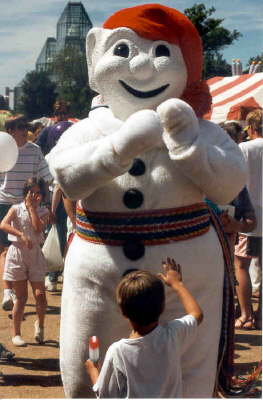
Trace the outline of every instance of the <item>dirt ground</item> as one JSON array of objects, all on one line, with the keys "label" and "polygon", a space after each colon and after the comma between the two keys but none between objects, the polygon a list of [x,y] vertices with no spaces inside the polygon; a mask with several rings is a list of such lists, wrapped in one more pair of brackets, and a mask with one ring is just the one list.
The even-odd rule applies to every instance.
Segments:
[{"label": "dirt ground", "polygon": [[[15,353],[15,358],[11,361],[0,361],[0,370],[3,374],[0,380],[0,398],[28,398],[32,399],[39,398],[65,398],[60,376],[59,365],[59,337],[60,307],[62,283],[59,283],[57,292],[51,293],[47,292],[48,303],[49,305],[47,313],[45,333],[45,345],[40,345],[35,343],[33,337],[34,333],[34,329],[33,325],[36,318],[33,297],[30,289],[29,296],[25,311],[25,319],[23,323],[22,332],[23,337],[28,343],[26,347],[16,347],[11,343],[10,336],[10,329],[11,325],[10,312],[0,311],[0,342],[10,350]],[[246,374],[255,368],[261,358],[261,331],[257,330],[249,331],[245,331],[237,330],[236,335],[235,358],[236,368],[236,374]],[[258,382],[256,391],[248,397],[254,397],[261,398],[261,382]],[[253,298],[254,306],[257,300]]]}]

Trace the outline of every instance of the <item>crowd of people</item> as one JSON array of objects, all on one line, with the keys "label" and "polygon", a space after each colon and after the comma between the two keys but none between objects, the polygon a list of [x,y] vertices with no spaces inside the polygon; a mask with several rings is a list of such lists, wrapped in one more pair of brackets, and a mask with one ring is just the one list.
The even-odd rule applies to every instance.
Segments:
[{"label": "crowd of people", "polygon": [[258,292],[259,298],[259,304],[256,313],[254,313],[251,300],[252,294],[252,286],[249,271],[250,265],[253,258],[256,263],[250,267],[256,269],[258,276],[257,280],[261,282],[262,258],[262,152],[263,148],[262,129],[262,110],[256,110],[249,113],[246,118],[246,126],[244,132],[241,126],[236,122],[228,122],[223,124],[223,128],[240,147],[248,166],[248,181],[246,186],[232,202],[231,204],[234,208],[234,213],[232,217],[227,213],[222,214],[222,221],[225,231],[229,236],[233,251],[233,257],[237,282],[236,289],[237,297],[239,305],[237,309],[237,317],[235,323],[236,329],[252,329],[261,327],[261,288],[256,287],[254,292]]},{"label": "crowd of people", "polygon": [[23,312],[27,298],[28,282],[30,282],[36,302],[37,319],[35,323],[34,336],[37,343],[44,343],[44,320],[47,303],[45,292],[45,285],[48,291],[56,291],[56,281],[60,271],[51,272],[47,275],[46,263],[41,249],[45,236],[53,223],[57,227],[61,254],[64,258],[67,241],[67,214],[64,207],[65,203],[74,227],[74,203],[65,197],[58,186],[54,181],[50,173],[46,156],[62,134],[72,123],[67,120],[69,109],[69,104],[62,100],[54,103],[54,124],[44,127],[40,121],[29,123],[23,115],[7,115],[3,129],[11,135],[15,140],[19,150],[18,158],[15,165],[10,171],[0,174],[0,267],[3,279],[3,293],[2,308],[6,311],[12,311],[13,330],[12,335],[12,343],[16,346],[26,346],[21,334],[21,323],[23,319]]},{"label": "crowd of people", "polygon": [[[47,272],[46,263],[41,247],[52,224],[57,226],[61,256],[65,257],[68,244],[68,233],[74,231],[76,203],[66,197],[57,182],[53,180],[48,167],[48,155],[61,136],[72,124],[69,120],[69,104],[63,101],[57,101],[54,106],[54,124],[46,127],[38,121],[30,125],[23,115],[8,116],[5,122],[5,129],[15,140],[19,149],[18,160],[12,170],[0,174],[0,268],[3,279],[3,295],[2,308],[7,311],[12,310],[13,331],[10,337],[14,346],[26,346],[21,329],[24,309],[28,294],[28,282],[30,282],[35,300],[37,317],[34,327],[34,338],[37,343],[44,343],[44,323],[47,304],[45,289],[55,292],[60,271]],[[117,301],[124,317],[130,321],[132,332],[130,338],[113,344],[109,349],[100,373],[97,366],[90,359],[86,363],[86,369],[94,385],[94,390],[102,397],[122,397],[115,384],[117,380],[122,379],[123,392],[127,393],[128,384],[130,397],[149,397],[149,393],[141,393],[138,388],[141,376],[146,374],[149,366],[159,369],[158,364],[153,359],[155,354],[147,354],[144,343],[150,340],[157,344],[159,357],[164,358],[163,365],[168,366],[162,372],[169,376],[169,365],[173,365],[186,340],[190,340],[202,319],[202,310],[182,282],[180,267],[174,260],[169,258],[163,263],[164,271],[159,277],[140,271],[133,271],[123,278],[117,289]],[[263,148],[262,127],[262,110],[258,109],[247,114],[245,128],[237,121],[227,121],[220,125],[240,147],[248,166],[249,176],[247,184],[233,201],[227,206],[214,204],[207,198],[207,202],[218,215],[229,241],[237,283],[236,287],[237,303],[235,326],[238,330],[261,328],[262,218],[262,152]],[[158,322],[164,306],[164,290],[163,283],[175,290],[184,307],[187,316],[168,324],[165,329],[161,328]],[[125,359],[118,360],[119,348],[122,348],[125,357],[136,357],[139,351],[148,361],[144,368],[143,364],[138,365],[138,369],[131,371],[125,367]],[[181,390],[175,381],[165,384],[161,397],[180,397]],[[252,289],[258,296],[258,310],[254,312],[252,306]],[[173,343],[174,331],[179,332],[180,341]],[[121,377],[116,375],[116,370],[121,371]],[[151,314],[153,301],[155,312]],[[155,384],[161,390],[158,379]],[[153,384],[151,396],[155,395]],[[178,374],[181,365],[178,361]],[[252,276],[248,271],[253,268]],[[253,275],[254,289],[251,281]],[[171,356],[174,362],[169,362]],[[161,352],[159,347],[162,342]]]}]

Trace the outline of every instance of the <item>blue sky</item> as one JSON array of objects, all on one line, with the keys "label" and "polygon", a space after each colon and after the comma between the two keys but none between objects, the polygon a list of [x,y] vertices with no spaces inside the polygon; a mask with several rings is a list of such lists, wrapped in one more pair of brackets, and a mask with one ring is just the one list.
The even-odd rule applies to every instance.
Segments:
[{"label": "blue sky", "polygon": [[[35,62],[45,41],[48,36],[56,36],[56,23],[68,1],[64,0],[0,0],[1,11],[0,16],[0,94],[4,94],[5,85],[12,88],[24,78],[25,74],[35,68]],[[222,24],[225,28],[241,32],[243,36],[231,46],[227,47],[223,52],[224,58],[230,63],[233,58],[240,58],[244,66],[250,58],[263,52],[262,46],[263,42],[263,0],[155,0],[142,0],[100,0],[96,1],[81,0],[94,26],[100,26],[107,17],[119,9],[140,4],[156,2],[176,8],[181,11],[196,4],[203,3],[208,8],[215,7],[216,11],[212,17],[225,19]]]}]

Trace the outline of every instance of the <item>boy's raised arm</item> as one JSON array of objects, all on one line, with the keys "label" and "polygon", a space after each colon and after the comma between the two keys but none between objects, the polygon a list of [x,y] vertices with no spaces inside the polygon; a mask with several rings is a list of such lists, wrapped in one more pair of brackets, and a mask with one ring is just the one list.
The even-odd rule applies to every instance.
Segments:
[{"label": "boy's raised arm", "polygon": [[177,294],[184,308],[186,313],[191,315],[197,320],[198,326],[202,322],[203,318],[203,313],[200,307],[188,289],[184,285],[183,280],[182,282],[181,266],[174,261],[176,260],[168,258],[167,256],[167,260],[162,262],[164,273],[160,273],[159,275],[166,285],[171,287]]}]

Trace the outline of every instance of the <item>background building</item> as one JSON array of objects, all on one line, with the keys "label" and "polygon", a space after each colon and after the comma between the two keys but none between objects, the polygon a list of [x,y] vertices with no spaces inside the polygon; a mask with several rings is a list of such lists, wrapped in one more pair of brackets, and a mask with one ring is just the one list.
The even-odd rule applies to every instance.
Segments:
[{"label": "background building", "polygon": [[[56,25],[56,38],[52,37],[48,37],[45,42],[36,61],[36,66],[35,68],[37,72],[44,71],[49,72],[51,80],[56,81],[56,76],[52,71],[51,67],[56,55],[68,47],[72,47],[81,52],[85,52],[85,46],[86,36],[88,32],[92,27],[91,21],[82,3],[83,2],[69,1],[65,7]],[[21,85],[23,80],[13,89],[14,97],[14,109],[16,110],[22,95]]]},{"label": "background building", "polygon": [[50,66],[54,59],[54,57],[56,53],[56,39],[52,37],[48,37],[37,59],[36,64],[36,69],[38,72],[43,71],[48,71]]},{"label": "background building", "polygon": [[36,61],[36,71],[46,71],[48,72],[56,54],[68,46],[73,46],[81,51],[85,51],[85,42],[88,31],[92,28],[92,24],[88,15],[82,3],[80,2],[68,2],[57,23],[56,32],[56,38],[48,37]]}]

